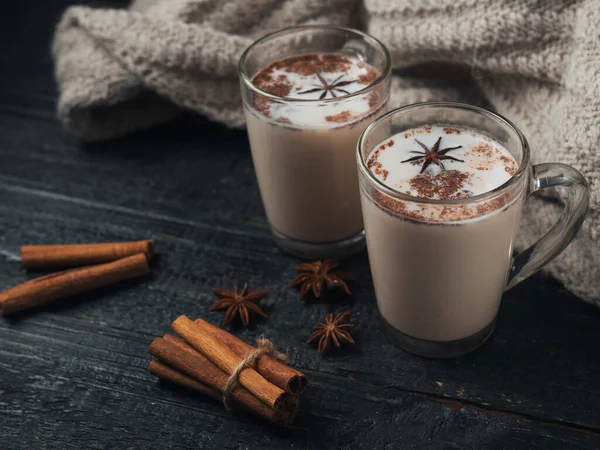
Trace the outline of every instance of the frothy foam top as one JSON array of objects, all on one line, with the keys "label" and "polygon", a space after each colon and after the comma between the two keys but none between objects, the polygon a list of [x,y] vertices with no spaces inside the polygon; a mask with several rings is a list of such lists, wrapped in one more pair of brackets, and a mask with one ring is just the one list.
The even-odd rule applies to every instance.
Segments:
[{"label": "frothy foam top", "polygon": [[[390,188],[413,197],[441,200],[464,199],[488,192],[502,185],[518,171],[518,165],[511,153],[498,142],[474,130],[453,127],[427,126],[407,130],[391,137],[378,145],[368,159],[367,165],[372,174]],[[486,200],[467,204],[429,204],[400,200],[374,188],[371,193],[376,204],[393,215],[416,220],[437,223],[453,223],[476,220],[512,204],[514,199],[508,191]],[[427,160],[425,154],[433,150],[439,151],[437,159],[431,158],[429,163],[423,168]]]},{"label": "frothy foam top", "polygon": [[[511,153],[499,143],[473,130],[451,127],[429,126],[416,129],[411,129],[395,135],[378,145],[368,159],[367,166],[374,176],[392,189],[414,197],[442,200],[467,198],[488,192],[498,187],[510,179],[518,169],[518,165]],[[424,156],[429,151],[436,150],[436,144],[439,157],[428,159]]]},{"label": "frothy foam top", "polygon": [[264,91],[274,95],[291,99],[320,100],[339,98],[340,102],[331,102],[326,105],[310,102],[295,103],[291,102],[281,103],[256,96],[254,102],[256,109],[267,118],[280,123],[314,127],[334,127],[340,124],[354,122],[368,115],[381,104],[376,91],[348,99],[344,98],[365,88],[379,77],[379,71],[372,66],[358,58],[336,53],[320,53],[297,55],[275,62],[261,69],[252,79],[254,85]]}]

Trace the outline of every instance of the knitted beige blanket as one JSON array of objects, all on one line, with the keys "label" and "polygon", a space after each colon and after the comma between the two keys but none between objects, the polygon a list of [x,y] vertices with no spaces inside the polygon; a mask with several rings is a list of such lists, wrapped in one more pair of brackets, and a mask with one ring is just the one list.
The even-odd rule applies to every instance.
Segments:
[{"label": "knitted beige blanket", "polygon": [[[557,161],[575,166],[589,179],[592,191],[590,213],[577,240],[548,269],[577,295],[600,306],[600,151],[600,0],[293,0],[135,0],[128,10],[95,9],[84,7],[69,7],[58,26],[53,47],[56,75],[60,89],[59,116],[73,133],[86,140],[102,140],[167,121],[186,108],[233,127],[244,126],[236,67],[241,52],[256,38],[272,30],[297,24],[333,24],[362,28],[383,41],[391,51],[396,71],[392,87],[391,107],[427,100],[457,100],[486,105],[515,121],[529,139],[535,162]],[[524,242],[533,243],[550,227],[561,208],[556,198],[530,198],[521,231]]]}]

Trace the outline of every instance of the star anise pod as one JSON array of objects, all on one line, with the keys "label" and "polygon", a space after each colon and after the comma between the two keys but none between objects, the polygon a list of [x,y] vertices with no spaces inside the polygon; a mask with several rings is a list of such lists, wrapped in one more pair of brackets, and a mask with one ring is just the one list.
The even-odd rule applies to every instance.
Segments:
[{"label": "star anise pod", "polygon": [[410,153],[421,155],[401,161],[403,163],[416,161],[424,159],[424,162],[420,172],[423,173],[430,164],[434,163],[441,167],[442,170],[446,170],[442,160],[451,160],[461,162],[465,161],[446,155],[447,152],[463,147],[462,146],[450,147],[439,149],[442,137],[439,138],[432,148],[430,149],[423,143],[416,139],[415,140],[424,150],[424,152],[418,151],[411,151]]},{"label": "star anise pod", "polygon": [[214,305],[210,307],[210,311],[227,310],[224,318],[223,325],[226,326],[238,315],[244,325],[248,325],[250,318],[250,313],[254,313],[266,318],[268,317],[261,309],[258,305],[259,301],[269,292],[263,291],[248,292],[248,286],[246,283],[241,292],[238,292],[238,287],[236,282],[233,291],[220,288],[214,288],[213,291],[219,299]]},{"label": "star anise pod", "polygon": [[318,350],[321,354],[327,352],[331,347],[332,342],[338,349],[342,344],[347,343],[354,344],[355,342],[351,335],[346,329],[354,326],[348,322],[350,312],[345,312],[340,314],[339,314],[334,318],[332,313],[327,315],[324,323],[319,323],[314,326],[312,330],[312,334],[306,343],[312,344],[318,342]]},{"label": "star anise pod", "polygon": [[355,279],[350,273],[339,271],[332,272],[331,270],[339,265],[338,263],[330,259],[326,260],[300,264],[294,268],[299,273],[290,284],[291,288],[300,286],[299,298],[302,299],[311,289],[315,297],[319,298],[321,293],[324,284],[330,290],[338,288],[348,295],[352,294],[346,282]]},{"label": "star anise pod", "polygon": [[297,94],[307,94],[317,92],[322,90],[323,92],[319,98],[320,99],[324,99],[329,91],[333,99],[337,97],[335,91],[341,92],[347,95],[350,93],[346,90],[340,88],[356,82],[358,80],[344,81],[340,81],[343,76],[342,74],[329,84],[319,73],[314,73],[322,84],[323,85],[311,89],[300,92]]}]

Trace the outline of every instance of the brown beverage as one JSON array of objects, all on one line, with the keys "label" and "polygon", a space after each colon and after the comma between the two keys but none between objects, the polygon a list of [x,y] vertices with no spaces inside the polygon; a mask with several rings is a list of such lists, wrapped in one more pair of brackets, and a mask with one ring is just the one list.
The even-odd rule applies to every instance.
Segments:
[{"label": "brown beverage", "polygon": [[252,102],[245,104],[248,133],[261,195],[268,219],[276,236],[285,239],[315,245],[301,250],[287,249],[300,256],[311,257],[333,256],[326,244],[351,240],[358,235],[361,241],[363,228],[355,157],[354,153],[359,136],[387,100],[387,95],[378,90],[361,92],[381,76],[379,71],[359,58],[338,53],[313,53],[292,56],[272,63],[260,69],[252,78],[252,83],[260,90],[291,101],[279,101],[254,94]]},{"label": "brown beverage", "polygon": [[[531,166],[529,146],[524,135],[507,119],[478,107],[454,102],[428,102],[401,107],[375,120],[360,137],[357,149],[361,197],[369,257],[378,307],[384,319],[384,327],[394,342],[408,351],[429,357],[451,357],[472,351],[486,341],[492,331],[503,292],[530,276],[558,255],[572,240],[581,226],[589,204],[589,189],[586,181],[578,171],[564,164],[550,162]],[[513,255],[513,246],[519,224],[521,207],[528,195],[538,190],[555,186],[562,186],[568,193],[563,199],[565,207],[557,221],[539,241],[520,253]]]},{"label": "brown beverage", "polygon": [[[505,285],[522,204],[521,197],[512,200],[507,194],[484,204],[452,206],[428,203],[419,204],[417,199],[442,200],[465,199],[488,192],[502,185],[517,171],[518,165],[511,153],[499,143],[476,131],[454,127],[425,126],[396,134],[377,145],[367,161],[367,167],[378,180],[396,191],[415,197],[415,203],[394,199],[379,191],[363,192],[362,202],[372,274],[380,312],[391,330],[422,341],[458,341],[480,333],[488,333],[494,321]],[[434,150],[438,151],[439,159],[426,157]]]}]

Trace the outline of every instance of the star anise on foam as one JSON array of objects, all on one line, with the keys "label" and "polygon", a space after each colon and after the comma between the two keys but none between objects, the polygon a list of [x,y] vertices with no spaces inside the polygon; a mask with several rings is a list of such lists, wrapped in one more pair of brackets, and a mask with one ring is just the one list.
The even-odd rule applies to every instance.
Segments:
[{"label": "star anise on foam", "polygon": [[344,81],[339,81],[343,78],[342,74],[329,84],[319,73],[314,73],[322,84],[323,85],[311,89],[300,92],[297,94],[307,94],[317,92],[322,90],[323,92],[319,98],[320,99],[324,99],[329,92],[334,99],[338,96],[334,93],[337,91],[347,95],[350,93],[346,90],[340,88],[356,82],[358,80]]},{"label": "star anise on foam", "polygon": [[220,288],[214,288],[213,291],[219,299],[214,305],[210,307],[210,311],[227,310],[224,318],[223,325],[226,326],[238,315],[244,325],[248,325],[250,318],[250,313],[254,313],[265,318],[269,317],[258,306],[259,301],[269,292],[263,291],[248,292],[248,284],[245,284],[241,292],[238,292],[238,287],[236,282],[233,291]]},{"label": "star anise on foam", "polygon": [[461,162],[465,161],[446,155],[447,152],[463,147],[462,146],[448,147],[440,150],[440,145],[442,137],[439,138],[432,148],[430,149],[423,143],[416,139],[415,140],[424,150],[424,152],[418,151],[411,151],[410,153],[421,155],[401,161],[403,163],[416,161],[424,159],[423,165],[420,172],[423,173],[430,164],[433,163],[439,166],[444,171],[445,167],[441,160],[451,160]]},{"label": "star anise on foam", "polygon": [[346,329],[354,326],[348,322],[350,312],[345,312],[340,314],[339,314],[334,318],[332,313],[327,315],[324,323],[319,323],[314,326],[312,330],[312,334],[307,342],[311,344],[318,343],[318,350],[321,354],[327,352],[331,347],[332,342],[338,349],[342,344],[347,343],[354,344],[355,342],[351,335]]},{"label": "star anise on foam", "polygon": [[346,282],[355,279],[350,273],[339,271],[332,272],[332,269],[338,266],[338,263],[330,259],[326,260],[300,264],[294,268],[299,273],[290,284],[291,287],[300,287],[299,298],[302,299],[311,289],[315,297],[319,298],[324,285],[330,290],[336,288],[341,289],[347,296],[352,294]]}]

